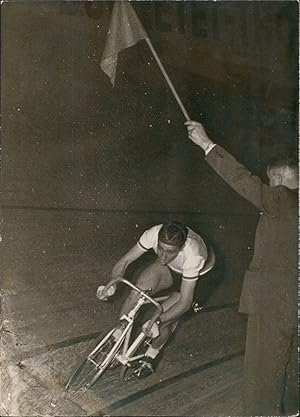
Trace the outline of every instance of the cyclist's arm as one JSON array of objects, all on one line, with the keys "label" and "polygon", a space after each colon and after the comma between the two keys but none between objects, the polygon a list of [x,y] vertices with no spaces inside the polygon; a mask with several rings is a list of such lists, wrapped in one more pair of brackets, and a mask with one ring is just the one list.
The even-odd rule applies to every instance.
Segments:
[{"label": "cyclist's arm", "polygon": [[193,301],[194,293],[197,282],[198,277],[190,278],[186,279],[183,277],[181,285],[180,296],[180,300],[169,309],[160,315],[160,319],[163,324],[167,322],[172,321],[178,318],[188,310],[191,306]]},{"label": "cyclist's arm", "polygon": [[128,266],[129,265],[138,258],[145,253],[145,250],[141,249],[141,247],[137,244],[135,244],[115,265],[113,268],[112,273],[112,278],[115,279],[119,277],[123,277]]}]

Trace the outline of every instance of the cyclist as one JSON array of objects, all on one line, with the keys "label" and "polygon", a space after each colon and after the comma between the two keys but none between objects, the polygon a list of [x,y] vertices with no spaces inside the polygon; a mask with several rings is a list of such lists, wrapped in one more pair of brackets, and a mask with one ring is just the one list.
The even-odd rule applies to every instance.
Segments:
[{"label": "cyclist", "polygon": [[[146,252],[152,249],[157,256],[154,262],[144,268],[137,280],[136,285],[143,290],[151,289],[151,296],[163,290],[171,288],[176,281],[181,280],[179,291],[172,291],[169,296],[162,304],[163,312],[149,329],[149,321],[142,326],[145,332],[152,340],[142,363],[138,364],[134,374],[138,378],[144,378],[154,373],[154,361],[176,326],[178,320],[191,306],[197,281],[199,277],[199,273],[205,264],[208,255],[206,246],[202,238],[188,227],[176,221],[156,225],[145,231],[137,243],[113,266],[112,275],[113,279],[124,276],[127,267]],[[138,294],[133,289],[121,308],[121,316],[129,312],[137,300]],[[102,299],[112,295],[117,290],[115,286],[110,287],[110,291],[104,293],[102,285],[97,292],[97,296]],[[118,338],[122,330],[122,326],[115,330],[114,336]]]}]

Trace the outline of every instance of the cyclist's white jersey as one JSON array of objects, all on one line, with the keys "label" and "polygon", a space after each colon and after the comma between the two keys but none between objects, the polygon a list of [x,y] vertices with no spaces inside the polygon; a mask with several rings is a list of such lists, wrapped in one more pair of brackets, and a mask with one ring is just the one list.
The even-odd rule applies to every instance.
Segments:
[{"label": "cyclist's white jersey", "polygon": [[[206,246],[202,238],[188,227],[187,226],[188,232],[187,238],[183,247],[175,259],[168,264],[168,267],[182,275],[183,279],[199,279],[199,273],[204,265],[208,255]],[[139,247],[146,252],[151,248],[157,254],[158,237],[159,231],[163,225],[159,224],[152,227],[144,232],[138,242]]]}]

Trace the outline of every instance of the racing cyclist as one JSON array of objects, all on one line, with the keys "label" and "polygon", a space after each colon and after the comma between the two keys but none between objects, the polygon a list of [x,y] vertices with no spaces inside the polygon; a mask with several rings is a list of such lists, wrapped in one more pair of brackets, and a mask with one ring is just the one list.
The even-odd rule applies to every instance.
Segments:
[{"label": "racing cyclist", "polygon": [[[162,303],[163,313],[155,321],[150,329],[148,320],[142,327],[147,335],[153,339],[147,350],[145,358],[139,364],[134,374],[138,378],[144,378],[154,373],[154,362],[160,352],[176,326],[178,319],[191,307],[199,274],[207,259],[208,255],[206,246],[202,238],[188,227],[176,221],[156,225],[145,231],[137,242],[114,266],[112,272],[112,279],[123,277],[128,266],[148,251],[153,250],[157,256],[151,264],[145,267],[138,277],[135,285],[143,290],[151,289],[152,296],[160,291],[174,287],[177,281],[178,290],[169,292],[169,297]],[[120,316],[127,314],[135,304],[139,296],[137,292],[132,290],[121,308]],[[107,292],[103,292],[104,286],[99,287],[97,293],[98,298],[102,299],[112,295],[116,289],[116,283]],[[122,326],[114,331],[114,337],[118,338],[122,330]]]}]

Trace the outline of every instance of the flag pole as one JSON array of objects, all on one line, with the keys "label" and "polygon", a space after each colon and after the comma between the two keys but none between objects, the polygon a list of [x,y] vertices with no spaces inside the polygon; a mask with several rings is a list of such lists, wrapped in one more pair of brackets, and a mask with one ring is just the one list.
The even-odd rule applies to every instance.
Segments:
[{"label": "flag pole", "polygon": [[182,112],[186,119],[186,121],[187,121],[191,120],[180,98],[177,93],[175,88],[170,79],[166,71],[157,54],[152,44],[152,43],[148,37],[146,37],[145,40],[147,43],[158,65],[174,96],[177,102],[180,107]]}]

